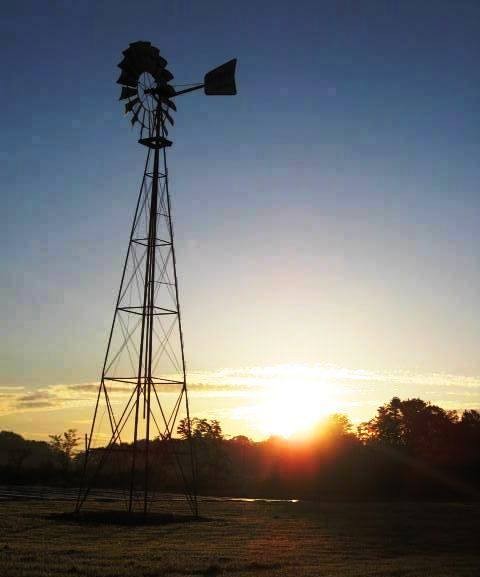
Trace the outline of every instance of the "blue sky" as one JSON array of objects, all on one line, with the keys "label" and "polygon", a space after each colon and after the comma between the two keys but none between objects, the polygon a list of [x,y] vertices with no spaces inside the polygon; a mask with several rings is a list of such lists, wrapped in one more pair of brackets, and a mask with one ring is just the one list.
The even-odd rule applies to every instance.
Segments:
[{"label": "blue sky", "polygon": [[[178,83],[200,81],[207,70],[231,58],[238,57],[238,97],[211,99],[195,93],[180,100],[169,158],[188,366],[193,370],[214,372],[221,368],[324,363],[375,371],[405,370],[479,377],[480,324],[478,315],[480,230],[479,219],[480,5],[476,2],[437,2],[212,2],[17,2],[1,8],[0,37],[2,72],[0,149],[2,205],[0,256],[2,264],[1,384],[34,389],[64,383],[93,382],[99,374],[145,154],[118,103],[117,64],[129,42],[148,39],[162,51]],[[471,403],[480,404],[479,388]]]}]

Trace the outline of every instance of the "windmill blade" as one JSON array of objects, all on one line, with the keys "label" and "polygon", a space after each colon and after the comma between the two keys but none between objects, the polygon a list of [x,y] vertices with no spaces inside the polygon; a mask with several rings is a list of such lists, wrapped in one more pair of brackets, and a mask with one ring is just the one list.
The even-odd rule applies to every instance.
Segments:
[{"label": "windmill blade", "polygon": [[138,62],[145,66],[148,71],[153,71],[158,67],[163,68],[167,65],[167,61],[161,57],[158,50],[155,47],[142,45],[133,47],[129,55],[135,59],[137,63]]},{"label": "windmill blade", "polygon": [[174,121],[171,115],[165,110],[163,112],[165,116],[172,126],[174,126]]},{"label": "windmill blade", "polygon": [[130,52],[130,53],[126,54],[124,58],[117,66],[122,70],[133,75],[138,77],[142,71],[141,62],[136,58],[134,53]]},{"label": "windmill blade", "polygon": [[163,81],[167,83],[171,81],[174,77],[172,73],[168,70],[165,68],[161,69],[160,68],[158,72],[157,72]]},{"label": "windmill blade", "polygon": [[133,56],[138,67],[141,72],[140,73],[144,72],[148,72],[153,75],[153,73],[156,69],[157,63],[155,59],[151,53],[143,52],[137,53]]},{"label": "windmill blade", "polygon": [[125,104],[125,112],[126,114],[132,111],[135,106],[140,103],[140,99],[138,97],[134,99]]},{"label": "windmill blade", "polygon": [[162,99],[162,101],[167,107],[176,112],[177,110],[177,108],[174,102],[170,100],[164,99]]},{"label": "windmill blade", "polygon": [[152,46],[150,53],[151,53],[151,56],[155,63],[155,66],[160,68],[163,69],[167,66],[167,60],[160,56],[160,54],[158,48]]},{"label": "windmill blade", "polygon": [[124,55],[133,49],[133,50],[140,49],[147,49],[151,47],[151,43],[148,41],[136,41],[134,42],[129,44],[129,47],[125,50],[123,52]]},{"label": "windmill blade", "polygon": [[142,108],[140,105],[138,108],[134,113],[130,121],[132,126],[133,127],[136,122],[139,121],[139,118],[138,118],[140,110],[142,110]]},{"label": "windmill blade", "polygon": [[138,94],[137,89],[132,88],[127,86],[123,86],[119,100],[123,100],[129,98]]},{"label": "windmill blade", "polygon": [[122,70],[121,74],[117,81],[117,83],[123,85],[132,87],[136,88],[136,87],[138,83],[138,77],[134,77],[129,73],[123,70]]},{"label": "windmill blade", "polygon": [[163,69],[167,66],[168,61],[161,56],[160,56],[158,48],[152,47],[153,51],[152,52],[156,65]]},{"label": "windmill blade", "polygon": [[137,52],[141,52],[146,55],[150,58],[155,59],[160,56],[158,48],[154,46],[151,45],[147,47],[136,47],[135,50]]},{"label": "windmill blade", "polygon": [[158,65],[164,68],[167,66],[167,60],[162,57],[159,54],[157,58],[156,58]]},{"label": "windmill blade", "polygon": [[130,58],[125,57],[117,66],[117,67],[133,76],[138,76],[141,71],[141,68],[139,68],[138,63]]}]

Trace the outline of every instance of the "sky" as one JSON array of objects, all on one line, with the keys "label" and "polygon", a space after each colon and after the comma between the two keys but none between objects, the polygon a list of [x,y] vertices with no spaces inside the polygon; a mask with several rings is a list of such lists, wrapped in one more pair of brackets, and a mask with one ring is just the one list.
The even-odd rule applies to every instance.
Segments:
[{"label": "sky", "polygon": [[[420,397],[454,409],[480,408],[480,321],[477,304],[480,291],[480,162],[480,69],[480,5],[474,1],[272,1],[256,2],[186,1],[88,2],[21,1],[2,5],[0,39],[2,128],[0,132],[1,224],[0,429],[14,430],[32,438],[44,438],[71,425],[85,431],[92,411],[93,395],[78,392],[98,382],[145,155],[119,104],[118,63],[129,42],[146,39],[159,48],[179,84],[201,81],[206,71],[236,56],[238,96],[210,99],[198,92],[182,98],[170,136],[169,168],[187,363],[194,415],[220,419],[227,434],[243,433],[258,438],[276,432],[290,434],[301,420],[312,421],[329,412],[346,412],[356,421],[367,419],[392,396]],[[301,393],[310,405],[307,419]]]}]

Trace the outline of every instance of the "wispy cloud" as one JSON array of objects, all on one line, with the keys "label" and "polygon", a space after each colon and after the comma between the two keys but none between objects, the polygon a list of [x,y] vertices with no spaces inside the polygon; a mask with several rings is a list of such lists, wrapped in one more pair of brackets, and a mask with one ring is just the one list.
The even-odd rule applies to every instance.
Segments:
[{"label": "wispy cloud", "polygon": [[4,391],[11,392],[22,390],[26,387],[22,386],[14,385],[0,385],[0,391]]},{"label": "wispy cloud", "polygon": [[56,398],[53,394],[46,390],[40,390],[16,397],[16,405],[19,409],[26,408],[41,408],[54,407]]}]

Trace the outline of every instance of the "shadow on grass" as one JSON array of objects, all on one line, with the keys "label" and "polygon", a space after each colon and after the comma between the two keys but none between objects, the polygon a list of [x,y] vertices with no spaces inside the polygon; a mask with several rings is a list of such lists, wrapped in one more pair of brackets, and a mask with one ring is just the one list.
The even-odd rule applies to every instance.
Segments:
[{"label": "shadow on grass", "polygon": [[108,510],[110,511],[89,511],[52,513],[47,516],[48,519],[61,522],[66,522],[78,524],[103,525],[123,525],[134,526],[161,525],[185,523],[207,522],[211,520],[204,517],[171,513],[150,513],[146,515],[139,512],[135,512]]}]

